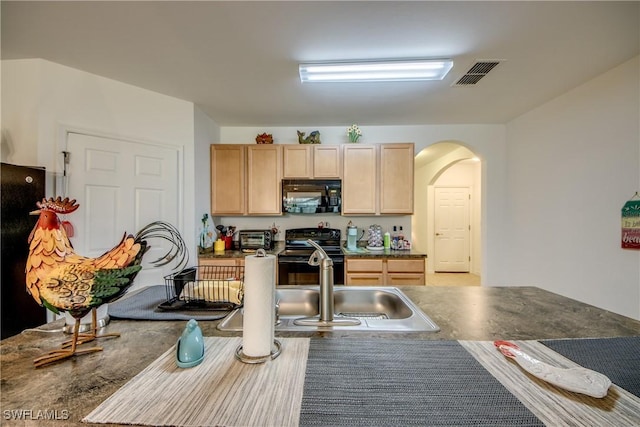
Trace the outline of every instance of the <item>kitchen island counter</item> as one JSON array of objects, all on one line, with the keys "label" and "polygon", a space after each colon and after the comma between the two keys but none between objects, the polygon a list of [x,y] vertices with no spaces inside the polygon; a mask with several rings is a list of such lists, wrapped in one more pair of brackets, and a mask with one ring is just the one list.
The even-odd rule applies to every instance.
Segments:
[{"label": "kitchen island counter", "polygon": [[[38,369],[33,368],[33,359],[46,351],[56,348],[67,336],[60,331],[64,321],[58,320],[41,327],[52,332],[28,331],[0,342],[1,358],[3,425],[83,425],[80,420],[122,386],[176,343],[185,325],[185,321],[149,321],[113,320],[103,332],[120,332],[122,337],[98,340],[104,351],[78,357]],[[276,333],[281,337],[339,337],[345,339],[364,337],[404,338],[427,340],[486,340],[503,339],[514,340],[635,336],[640,335],[640,321],[635,320],[533,287],[408,287],[399,287],[427,314],[440,326],[442,331],[435,333],[303,332]],[[200,321],[204,336],[240,336],[240,333],[224,333],[216,329],[217,321]],[[30,411],[28,421],[10,421],[16,418],[9,411]],[[33,419],[47,410],[49,415],[58,419]]]}]

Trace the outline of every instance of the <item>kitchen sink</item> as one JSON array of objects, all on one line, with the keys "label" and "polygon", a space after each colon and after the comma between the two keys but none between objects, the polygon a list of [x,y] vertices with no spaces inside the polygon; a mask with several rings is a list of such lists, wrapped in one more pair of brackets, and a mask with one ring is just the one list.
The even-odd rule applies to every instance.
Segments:
[{"label": "kitchen sink", "polygon": [[[357,318],[361,324],[352,326],[336,325],[332,326],[300,325],[293,323],[297,319],[308,317],[319,316],[320,295],[318,286],[285,286],[276,288],[276,300],[278,304],[278,319],[275,327],[275,331],[308,331],[347,330],[405,332],[417,331],[424,332],[437,332],[440,328],[400,290],[394,287],[356,287],[338,286],[334,287],[334,317],[338,319],[344,317]],[[239,308],[231,313],[219,323],[218,329],[224,331],[241,331],[243,322],[243,308]]]}]

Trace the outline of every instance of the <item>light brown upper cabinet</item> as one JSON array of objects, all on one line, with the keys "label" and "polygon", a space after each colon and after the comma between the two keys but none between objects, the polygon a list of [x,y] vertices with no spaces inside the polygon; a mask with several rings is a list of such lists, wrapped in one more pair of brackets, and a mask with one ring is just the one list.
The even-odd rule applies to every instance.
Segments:
[{"label": "light brown upper cabinet", "polygon": [[364,215],[387,214],[404,215],[413,213],[414,161],[414,143],[398,143],[394,144],[364,145],[356,144],[343,146],[342,214],[347,215]]},{"label": "light brown upper cabinet", "polygon": [[282,146],[269,144],[247,146],[247,215],[277,215],[281,214],[282,199],[281,193],[282,165]]},{"label": "light brown upper cabinet", "polygon": [[340,178],[342,167],[341,158],[342,151],[340,146],[305,145],[307,144],[292,145],[283,145],[283,159],[284,163],[283,168],[283,178],[290,178]]},{"label": "light brown upper cabinet", "polygon": [[377,210],[377,167],[378,147],[371,145],[354,145],[343,145],[343,171],[342,194],[342,212],[344,215],[355,214],[376,214]]},{"label": "light brown upper cabinet", "polygon": [[382,214],[413,214],[414,192],[414,144],[408,143],[398,144],[384,144],[380,146],[379,189],[379,212]]},{"label": "light brown upper cabinet", "polygon": [[244,145],[230,145],[212,144],[210,148],[211,199],[211,213],[214,215],[243,215],[245,212],[246,189],[245,184],[245,172],[246,166],[245,161],[246,153],[246,149]]},{"label": "light brown upper cabinet", "polygon": [[281,208],[282,150],[282,146],[266,144],[262,145],[218,144],[211,144],[211,214],[216,215],[281,215]]}]

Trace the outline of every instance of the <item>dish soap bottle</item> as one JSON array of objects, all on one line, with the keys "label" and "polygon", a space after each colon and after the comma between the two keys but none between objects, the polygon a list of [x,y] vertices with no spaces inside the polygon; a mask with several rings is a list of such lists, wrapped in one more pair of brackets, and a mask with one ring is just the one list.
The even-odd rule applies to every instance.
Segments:
[{"label": "dish soap bottle", "polygon": [[391,237],[389,232],[387,230],[384,235],[384,249],[390,249],[391,243]]}]

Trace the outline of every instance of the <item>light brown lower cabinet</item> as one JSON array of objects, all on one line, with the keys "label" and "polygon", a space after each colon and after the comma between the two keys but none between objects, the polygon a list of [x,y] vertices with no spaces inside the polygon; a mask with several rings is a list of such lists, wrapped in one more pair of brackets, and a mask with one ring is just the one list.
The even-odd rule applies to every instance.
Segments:
[{"label": "light brown lower cabinet", "polygon": [[199,264],[198,279],[218,279],[221,277],[229,277],[234,276],[236,272],[235,267],[244,266],[244,257],[233,258],[199,258]]},{"label": "light brown lower cabinet", "polygon": [[424,258],[396,258],[392,257],[360,258],[351,258],[347,256],[345,259],[345,285],[378,286],[423,285],[425,285],[425,262]]}]

